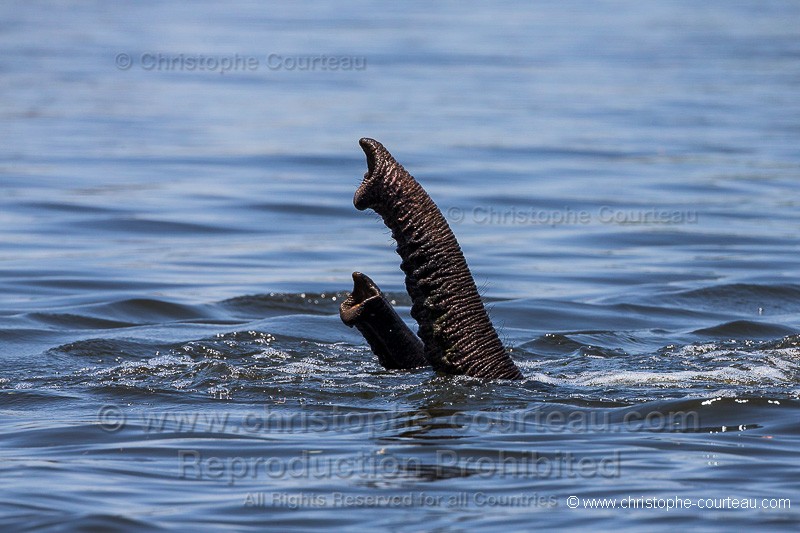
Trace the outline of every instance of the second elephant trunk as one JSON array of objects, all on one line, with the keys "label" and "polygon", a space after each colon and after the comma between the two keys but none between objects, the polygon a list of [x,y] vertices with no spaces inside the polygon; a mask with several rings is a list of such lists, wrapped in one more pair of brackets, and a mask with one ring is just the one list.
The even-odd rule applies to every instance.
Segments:
[{"label": "second elephant trunk", "polygon": [[340,318],[348,327],[356,327],[367,341],[382,366],[388,369],[411,369],[429,365],[424,356],[424,347],[422,342],[405,324],[374,282],[367,276],[359,272],[353,272],[354,287],[352,293],[340,306]]}]

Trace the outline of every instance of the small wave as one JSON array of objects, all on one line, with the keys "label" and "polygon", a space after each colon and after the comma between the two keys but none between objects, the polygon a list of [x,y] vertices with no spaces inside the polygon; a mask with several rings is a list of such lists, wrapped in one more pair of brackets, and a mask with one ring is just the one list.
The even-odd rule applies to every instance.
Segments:
[{"label": "small wave", "polygon": [[773,338],[793,334],[795,330],[783,326],[746,320],[736,320],[711,327],[703,328],[693,331],[695,334],[718,338],[759,339]]},{"label": "small wave", "polygon": [[[152,531],[164,531],[154,520],[144,520],[140,518],[135,519],[117,514],[107,514],[86,512],[86,514],[74,513],[70,516],[52,516],[56,513],[41,512],[38,516],[26,520],[26,530],[32,531],[36,530],[45,531],[102,531],[133,532],[145,530]],[[69,528],[64,528],[65,523],[69,524]]]},{"label": "small wave", "polygon": [[248,232],[241,228],[234,228],[217,225],[184,222],[130,217],[128,218],[113,218],[80,220],[70,224],[80,228],[96,231],[127,233],[138,235],[165,235],[176,236],[196,234],[201,235],[239,233]]},{"label": "small wave", "polygon": [[90,316],[68,313],[30,313],[29,317],[44,324],[75,329],[111,329],[131,327],[137,324],[130,322],[113,320]]},{"label": "small wave", "polygon": [[318,293],[275,293],[240,296],[222,301],[218,305],[239,315],[268,318],[267,317],[293,313],[299,313],[319,315],[338,313],[338,308],[342,301],[347,297],[348,293],[343,291],[338,292]]},{"label": "small wave", "polygon": [[745,369],[727,368],[708,371],[686,371],[670,372],[626,371],[595,375],[582,375],[569,379],[573,383],[585,386],[627,385],[643,385],[662,384],[707,382],[722,383],[730,385],[748,385],[788,383],[794,381],[779,369],[764,366]]},{"label": "small wave", "polygon": [[330,206],[307,203],[301,203],[283,202],[281,203],[257,203],[251,204],[245,207],[255,210],[289,214],[301,216],[335,218],[347,217],[351,215],[352,208],[348,206]]},{"label": "small wave", "polygon": [[76,341],[53,348],[46,353],[50,355],[59,354],[83,359],[88,357],[95,358],[139,358],[150,357],[158,349],[158,345],[149,342],[130,339],[115,339],[95,338]]},{"label": "small wave", "polygon": [[[752,339],[709,342],[677,346],[671,345],[651,353],[628,354],[615,349],[586,345],[567,337],[567,342],[560,338],[556,348],[564,347],[563,351],[547,350],[548,344],[538,339],[521,350],[521,365],[531,380],[560,388],[558,395],[577,393],[593,395],[599,393],[612,398],[612,387],[628,401],[634,397],[634,390],[650,391],[659,390],[667,396],[702,394],[706,391],[728,389],[738,394],[759,392],[773,394],[783,397],[794,395],[792,385],[800,381],[800,336],[794,335],[777,340],[757,341]],[[544,346],[543,351],[528,356],[525,351]],[[550,335],[548,341],[558,338]]]},{"label": "small wave", "polygon": [[666,303],[697,309],[708,309],[716,311],[722,309],[728,312],[733,312],[751,314],[787,314],[800,312],[800,285],[792,284],[771,284],[767,285],[753,284],[722,284],[697,289],[687,290],[662,296],[661,300]]},{"label": "small wave", "polygon": [[66,387],[73,385],[101,389],[108,393],[128,394],[132,390],[159,392],[193,392],[208,394],[217,399],[230,399],[240,391],[255,391],[254,399],[263,398],[265,390],[291,383],[303,388],[316,381],[338,381],[346,377],[353,378],[357,375],[352,357],[343,357],[336,353],[335,346],[319,345],[304,340],[279,337],[263,332],[249,330],[219,334],[208,338],[164,345],[148,341],[109,339],[89,339],[63,345],[49,351],[60,359],[72,357],[80,359],[83,366],[71,365],[76,369],[68,373],[57,372],[40,376],[35,380],[38,385]]},{"label": "small wave", "polygon": [[554,333],[547,333],[534,340],[520,345],[519,347],[525,349],[541,354],[566,354],[574,352],[585,346],[581,343],[573,340],[566,335]]},{"label": "small wave", "polygon": [[39,202],[27,202],[21,205],[37,210],[45,210],[58,212],[80,214],[84,215],[89,214],[106,214],[123,212],[125,210],[115,207],[91,205],[61,202],[50,202],[43,201]]},{"label": "small wave", "polygon": [[107,304],[92,306],[87,309],[95,314],[99,314],[109,320],[127,321],[133,323],[139,324],[162,323],[166,321],[184,321],[213,318],[213,314],[208,309],[195,305],[181,304],[165,300],[145,298],[135,298],[117,301]]}]

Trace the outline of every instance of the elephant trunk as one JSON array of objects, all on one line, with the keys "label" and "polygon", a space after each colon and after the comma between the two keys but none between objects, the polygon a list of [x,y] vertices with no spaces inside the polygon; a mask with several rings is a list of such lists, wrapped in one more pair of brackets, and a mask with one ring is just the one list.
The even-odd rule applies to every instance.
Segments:
[{"label": "elephant trunk", "polygon": [[364,137],[359,142],[366,155],[368,169],[354,197],[354,206],[360,210],[371,208],[380,215],[396,241],[407,290],[413,302],[411,313],[419,326],[418,334],[424,344],[424,357],[437,371],[483,378],[521,379],[523,375],[506,352],[488,316],[457,240],[440,210],[421,186],[391,155],[379,142]]},{"label": "elephant trunk", "polygon": [[353,273],[354,288],[352,294],[340,305],[340,316],[343,322],[350,327],[356,327],[366,339],[372,350],[378,357],[380,364],[386,369],[409,369],[429,365],[423,354],[424,350],[423,343],[405,324],[374,282],[367,276],[358,272]]}]

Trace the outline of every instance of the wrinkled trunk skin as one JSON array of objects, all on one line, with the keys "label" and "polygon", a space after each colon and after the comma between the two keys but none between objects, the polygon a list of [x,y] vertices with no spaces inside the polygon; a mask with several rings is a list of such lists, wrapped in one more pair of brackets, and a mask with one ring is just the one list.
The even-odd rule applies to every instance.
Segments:
[{"label": "wrinkled trunk skin", "polygon": [[357,328],[367,341],[373,351],[378,357],[380,364],[386,369],[408,369],[429,366],[424,356],[424,344],[405,324],[374,282],[367,276],[358,272],[353,273],[354,288],[352,294],[340,305],[340,317],[347,326]]},{"label": "wrinkled trunk skin", "polygon": [[391,155],[379,142],[364,137],[359,142],[366,155],[368,170],[354,196],[354,206],[360,210],[370,208],[379,214],[397,242],[397,252],[402,257],[401,267],[406,276],[406,288],[413,301],[411,313],[419,326],[418,333],[424,344],[425,356],[435,370],[451,374],[462,374],[482,378],[520,379],[523,375],[505,351],[483,305],[459,244],[440,210],[420,185]]}]

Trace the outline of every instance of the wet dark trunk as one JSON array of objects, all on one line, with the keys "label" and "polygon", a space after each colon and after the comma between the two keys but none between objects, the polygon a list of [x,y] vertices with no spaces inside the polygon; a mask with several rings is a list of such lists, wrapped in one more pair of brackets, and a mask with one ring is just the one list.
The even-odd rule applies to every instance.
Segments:
[{"label": "wet dark trunk", "polygon": [[358,272],[353,273],[354,286],[353,293],[340,305],[340,317],[346,325],[357,328],[367,341],[373,351],[378,357],[380,364],[386,369],[409,369],[429,365],[424,356],[424,344],[405,324],[374,282],[367,276]]},{"label": "wet dark trunk", "polygon": [[476,377],[517,379],[523,376],[505,351],[483,305],[461,249],[443,214],[420,185],[391,155],[381,144],[373,139],[360,139],[360,144],[366,154],[368,170],[354,197],[354,206],[360,210],[371,208],[381,216],[397,243],[397,251],[402,259],[401,267],[406,275],[406,287],[413,301],[411,313],[419,325],[418,333],[424,344],[425,357],[436,370],[452,374],[464,374]]}]

